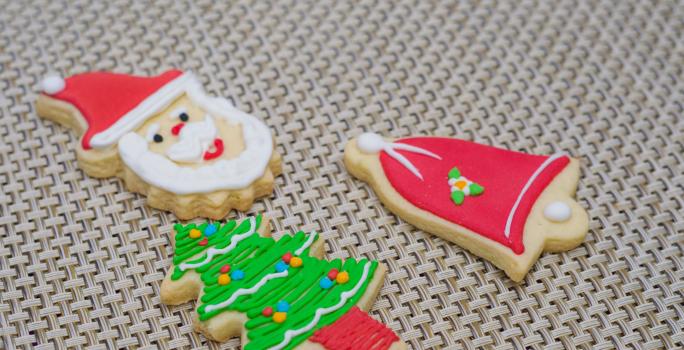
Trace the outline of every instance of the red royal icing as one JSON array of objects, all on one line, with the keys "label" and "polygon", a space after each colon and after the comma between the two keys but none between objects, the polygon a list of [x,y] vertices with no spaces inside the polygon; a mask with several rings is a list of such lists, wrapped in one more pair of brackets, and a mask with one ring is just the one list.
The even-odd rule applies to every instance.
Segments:
[{"label": "red royal icing", "polygon": [[[396,150],[405,156],[420,172],[424,180],[418,178],[399,162],[384,152],[380,153],[380,160],[386,176],[391,184],[400,195],[415,206],[505,245],[517,254],[524,253],[523,236],[524,225],[535,200],[556,175],[562,171],[569,162],[569,157],[563,156],[550,163],[539,175],[525,193],[513,217],[509,238],[504,235],[507,219],[521,191],[533,174],[549,156],[532,155],[451,138],[429,137],[418,137],[398,140],[394,142],[414,145],[441,156],[441,160],[407,151]],[[448,183],[448,172],[454,167],[458,167],[462,175],[484,187],[484,192],[478,196],[470,197],[460,205],[455,205],[450,197],[450,187]]]},{"label": "red royal icing", "polygon": [[178,70],[171,70],[155,77],[143,77],[105,72],[94,72],[75,75],[65,79],[65,89],[49,96],[72,104],[79,110],[88,124],[88,128],[82,139],[82,145],[84,149],[90,149],[90,140],[94,135],[107,129],[123,116],[141,103],[148,97],[172,80],[183,73]]},{"label": "red royal icing", "polygon": [[223,141],[219,138],[215,138],[213,144],[213,150],[206,151],[203,156],[204,160],[211,160],[217,158],[221,156],[224,150],[224,146]]},{"label": "red royal icing", "polygon": [[391,330],[368,315],[357,307],[352,307],[349,311],[332,324],[317,330],[308,340],[318,343],[322,345],[328,350],[387,350],[393,343],[399,339]]}]

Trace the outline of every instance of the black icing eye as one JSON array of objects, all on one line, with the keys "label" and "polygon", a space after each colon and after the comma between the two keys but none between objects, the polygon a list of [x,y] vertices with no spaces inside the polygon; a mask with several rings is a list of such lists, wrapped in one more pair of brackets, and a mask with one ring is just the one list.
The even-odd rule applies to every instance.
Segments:
[{"label": "black icing eye", "polygon": [[183,122],[187,122],[189,120],[189,116],[186,112],[182,112],[179,116],[179,119]]},{"label": "black icing eye", "polygon": [[153,141],[157,143],[159,143],[163,142],[163,136],[159,134],[155,134],[153,137]]}]

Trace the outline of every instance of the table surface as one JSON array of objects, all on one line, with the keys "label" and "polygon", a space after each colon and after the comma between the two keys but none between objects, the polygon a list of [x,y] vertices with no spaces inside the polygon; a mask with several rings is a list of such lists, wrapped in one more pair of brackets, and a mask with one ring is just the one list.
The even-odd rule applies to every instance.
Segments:
[{"label": "table surface", "polygon": [[[211,94],[227,96],[241,108],[263,119],[273,130],[284,168],[271,197],[259,200],[247,214],[264,213],[272,216],[278,233],[300,229],[322,232],[329,258],[366,257],[383,261],[390,271],[371,314],[389,325],[413,348],[495,349],[630,348],[650,349],[683,347],[684,337],[683,199],[684,195],[684,5],[676,1],[472,1],[456,3],[417,0],[392,3],[387,1],[176,1],[0,1],[0,318],[1,347],[15,348],[239,348],[237,338],[219,346],[192,332],[193,303],[171,308],[160,304],[159,289],[172,254],[169,236],[175,216],[146,207],[144,197],[127,192],[119,179],[92,179],[79,170],[74,151],[78,141],[73,132],[36,116],[34,104],[40,79],[51,71],[67,75],[98,69],[151,76],[172,67],[195,71]],[[514,283],[493,265],[404,222],[382,206],[371,189],[345,172],[341,154],[346,140],[366,130],[394,137],[426,134],[457,137],[516,150],[545,154],[563,150],[581,159],[583,173],[576,198],[590,215],[590,232],[582,246],[562,254],[544,254],[521,284]]]}]

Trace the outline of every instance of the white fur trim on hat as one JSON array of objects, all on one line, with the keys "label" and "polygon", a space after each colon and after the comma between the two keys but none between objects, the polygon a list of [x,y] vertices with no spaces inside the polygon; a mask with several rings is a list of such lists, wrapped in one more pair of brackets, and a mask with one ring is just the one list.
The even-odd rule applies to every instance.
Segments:
[{"label": "white fur trim on hat", "polygon": [[44,93],[49,94],[55,94],[61,91],[65,88],[65,80],[58,75],[48,75],[40,82],[41,89]]},{"label": "white fur trim on hat", "polygon": [[123,135],[134,130],[145,122],[149,118],[171,104],[175,99],[184,93],[203,88],[191,72],[186,72],[172,80],[148,97],[118,120],[111,126],[105,130],[93,135],[89,142],[91,147],[98,149],[105,148],[116,143]]}]

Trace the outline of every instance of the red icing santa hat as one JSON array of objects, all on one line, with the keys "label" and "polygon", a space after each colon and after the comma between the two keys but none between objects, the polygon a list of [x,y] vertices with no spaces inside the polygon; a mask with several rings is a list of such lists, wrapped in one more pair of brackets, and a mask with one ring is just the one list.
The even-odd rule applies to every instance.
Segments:
[{"label": "red icing santa hat", "polygon": [[42,92],[49,97],[69,103],[78,109],[88,124],[88,128],[82,138],[82,145],[84,149],[97,148],[104,148],[113,145],[125,134],[132,131],[139,126],[146,120],[170,104],[192,84],[197,84],[196,80],[191,73],[184,73],[179,70],[170,70],[154,77],[143,77],[104,72],[93,72],[75,75],[64,79],[57,76],[46,77],[41,83]]}]

